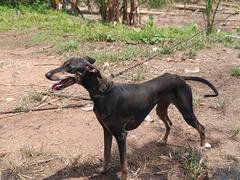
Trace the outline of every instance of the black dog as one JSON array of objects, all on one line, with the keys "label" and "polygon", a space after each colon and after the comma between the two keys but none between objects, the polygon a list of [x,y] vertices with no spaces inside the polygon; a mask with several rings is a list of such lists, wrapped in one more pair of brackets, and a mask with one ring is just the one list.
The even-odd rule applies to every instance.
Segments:
[{"label": "black dog", "polygon": [[[218,95],[216,88],[208,81],[199,77],[185,77],[167,73],[151,80],[140,84],[114,84],[113,82],[103,78],[98,69],[93,64],[96,60],[87,56],[82,58],[72,58],[64,63],[62,66],[47,73],[46,77],[53,81],[60,81],[52,86],[52,89],[59,90],[76,83],[82,85],[88,92],[94,104],[94,112],[104,131],[104,164],[103,171],[107,171],[107,166],[110,160],[112,140],[113,135],[116,139],[119,149],[121,165],[122,180],[126,180],[127,176],[126,143],[127,131],[137,128],[153,108],[157,105],[156,110],[157,114],[164,123],[166,127],[166,132],[161,142],[162,144],[166,144],[172,123],[168,117],[167,110],[170,104],[174,104],[181,113],[185,121],[199,132],[201,141],[200,145],[203,146],[205,139],[205,135],[204,128],[197,119],[193,111],[192,96],[191,87],[184,81],[187,80],[198,81],[206,84],[216,93],[212,95],[205,95],[205,97],[213,97]],[[62,77],[58,76],[61,72],[65,75]]]}]

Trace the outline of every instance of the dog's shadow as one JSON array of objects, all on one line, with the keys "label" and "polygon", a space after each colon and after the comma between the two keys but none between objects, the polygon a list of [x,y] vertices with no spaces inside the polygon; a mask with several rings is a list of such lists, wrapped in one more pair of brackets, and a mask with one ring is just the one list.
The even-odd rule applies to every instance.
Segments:
[{"label": "dog's shadow", "polygon": [[[133,179],[168,179],[170,171],[173,166],[173,160],[169,157],[169,153],[176,149],[184,149],[184,147],[179,147],[171,145],[160,146],[157,142],[153,141],[146,144],[140,148],[136,148],[130,144],[128,147],[128,151],[131,153],[128,153],[128,164],[129,170],[128,177],[131,177]],[[49,180],[56,179],[60,180],[63,179],[76,178],[98,180],[112,180],[119,179],[120,172],[118,152],[117,150],[113,150],[113,155],[111,167],[106,174],[100,174],[99,171],[103,164],[101,161],[96,162],[92,163],[85,163],[83,167],[83,165],[66,166],[65,168],[59,170],[54,174],[48,177],[44,178],[44,180]]]}]

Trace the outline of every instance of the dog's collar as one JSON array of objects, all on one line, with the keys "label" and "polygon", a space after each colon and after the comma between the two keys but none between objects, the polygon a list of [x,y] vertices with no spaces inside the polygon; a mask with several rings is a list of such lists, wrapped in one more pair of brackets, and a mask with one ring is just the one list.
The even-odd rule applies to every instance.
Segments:
[{"label": "dog's collar", "polygon": [[101,80],[103,79],[99,80],[100,84],[99,89],[100,93],[104,95],[109,93],[111,91],[114,84],[113,81],[110,81],[106,79]]}]

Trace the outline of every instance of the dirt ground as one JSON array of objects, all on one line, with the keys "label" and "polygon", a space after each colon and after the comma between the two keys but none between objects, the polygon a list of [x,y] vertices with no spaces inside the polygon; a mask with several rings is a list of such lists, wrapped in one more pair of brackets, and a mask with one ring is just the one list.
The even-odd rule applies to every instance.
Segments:
[{"label": "dirt ground", "polygon": [[[97,175],[97,169],[102,166],[103,154],[103,132],[92,111],[86,111],[81,108],[65,109],[60,108],[53,110],[13,114],[0,114],[0,176],[5,179],[114,179],[117,170],[113,168],[108,175]],[[240,79],[230,75],[232,66],[240,65],[239,50],[231,49],[219,44],[214,44],[210,47],[197,52],[196,59],[182,59],[182,52],[177,53],[172,57],[156,58],[133,71],[145,71],[145,81],[167,72],[188,75],[200,76],[206,78],[216,86],[220,93],[219,97],[203,99],[203,95],[209,92],[209,88],[199,83],[190,83],[193,89],[195,102],[194,110],[199,120],[206,128],[207,141],[213,147],[203,152],[204,156],[207,160],[208,175],[210,179],[240,179],[240,134],[234,135],[234,128],[240,125],[240,93],[239,89]],[[0,33],[0,112],[13,110],[17,106],[21,105],[23,98],[34,91],[47,92],[52,83],[45,78],[44,74],[59,65],[71,55],[69,54],[59,55],[53,51],[49,44],[40,44],[33,46],[26,46],[33,33],[38,33],[35,28],[16,33],[12,32]],[[164,125],[157,117],[154,110],[149,114],[154,122],[145,122],[136,130],[129,132],[128,139],[128,152],[130,179],[184,179],[185,176],[178,162],[173,160],[172,155],[176,150],[183,150],[188,147],[199,148],[199,137],[197,132],[186,124],[175,107],[171,106],[169,112],[170,118],[174,122],[169,137],[168,145],[160,147],[157,142],[163,135],[165,131]],[[60,107],[70,104],[88,105],[90,101],[78,100],[67,98],[44,97],[46,101],[34,104],[35,107],[50,107],[58,105]],[[66,95],[73,95],[88,97],[87,93],[81,86],[75,85],[64,90],[59,94]],[[114,73],[129,66],[132,63],[123,63],[117,67],[110,65],[105,73]],[[117,146],[114,140],[113,151],[113,158],[118,159]],[[130,72],[116,79],[117,82],[125,82]],[[187,73],[186,69],[194,69],[199,67],[199,72]],[[112,43],[112,48],[117,47],[118,43]],[[112,167],[118,167],[116,162]]]}]

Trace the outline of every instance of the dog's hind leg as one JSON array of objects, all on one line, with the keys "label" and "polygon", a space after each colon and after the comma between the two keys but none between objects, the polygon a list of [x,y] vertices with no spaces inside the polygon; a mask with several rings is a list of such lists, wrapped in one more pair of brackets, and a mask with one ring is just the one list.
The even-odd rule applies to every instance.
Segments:
[{"label": "dog's hind leg", "polygon": [[198,131],[200,135],[200,141],[201,139],[200,145],[203,146],[205,141],[205,130],[204,126],[200,124],[200,123],[197,119],[193,111],[192,94],[191,88],[188,84],[186,87],[182,88],[176,92],[176,102],[174,103],[178,109],[181,113],[184,119],[187,123]]},{"label": "dog's hind leg", "polygon": [[160,119],[164,122],[166,129],[166,131],[164,137],[159,141],[161,145],[165,145],[167,143],[167,139],[170,132],[170,128],[172,125],[172,123],[168,116],[168,114],[167,110],[169,106],[169,102],[168,104],[162,105],[163,104],[158,104],[156,108],[156,112]]}]

